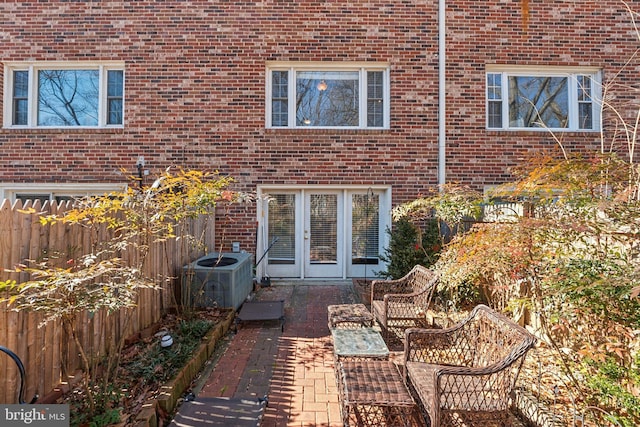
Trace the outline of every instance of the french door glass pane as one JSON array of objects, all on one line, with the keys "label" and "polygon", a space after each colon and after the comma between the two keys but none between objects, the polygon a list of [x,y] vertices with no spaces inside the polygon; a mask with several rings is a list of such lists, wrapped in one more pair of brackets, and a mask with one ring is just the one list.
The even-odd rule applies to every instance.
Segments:
[{"label": "french door glass pane", "polygon": [[275,194],[270,196],[268,208],[269,209],[268,222],[268,235],[270,240],[266,246],[267,248],[276,237],[278,240],[268,252],[268,260],[269,264],[294,264],[296,248],[295,245],[295,194]]},{"label": "french door glass pane", "polygon": [[352,264],[378,264],[379,232],[379,196],[370,194],[366,195],[362,194],[354,194],[352,197]]},{"label": "french door glass pane", "polygon": [[315,264],[327,263],[336,264],[337,260],[337,195],[333,194],[310,194],[310,263]]}]

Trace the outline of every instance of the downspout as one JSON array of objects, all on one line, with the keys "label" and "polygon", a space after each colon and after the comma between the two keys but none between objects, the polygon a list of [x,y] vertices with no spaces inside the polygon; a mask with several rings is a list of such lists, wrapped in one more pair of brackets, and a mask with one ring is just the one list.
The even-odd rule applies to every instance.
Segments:
[{"label": "downspout", "polygon": [[440,191],[443,191],[446,183],[446,89],[446,42],[445,38],[446,30],[445,20],[446,8],[446,0],[439,0],[438,9],[438,28],[439,64],[438,81],[439,85],[438,112],[438,184]]}]

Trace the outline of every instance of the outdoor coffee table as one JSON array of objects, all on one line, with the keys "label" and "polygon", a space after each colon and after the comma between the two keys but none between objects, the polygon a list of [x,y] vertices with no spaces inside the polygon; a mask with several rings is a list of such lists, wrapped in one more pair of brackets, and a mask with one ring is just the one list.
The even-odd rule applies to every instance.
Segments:
[{"label": "outdoor coffee table", "polygon": [[363,327],[361,328],[345,329],[336,328],[331,330],[333,339],[334,351],[336,358],[336,366],[342,359],[356,359],[369,358],[387,360],[389,356],[389,350],[379,331],[373,328]]},{"label": "outdoor coffee table", "polygon": [[328,305],[328,320],[329,328],[335,328],[372,327],[374,324],[374,319],[372,314],[364,304],[357,303],[359,304],[346,304]]},{"label": "outdoor coffee table", "polygon": [[340,372],[339,393],[342,406],[342,413],[344,426],[423,426],[424,424],[418,408],[404,383],[402,376],[393,362],[382,360],[365,359],[361,360],[345,360],[340,363]]}]

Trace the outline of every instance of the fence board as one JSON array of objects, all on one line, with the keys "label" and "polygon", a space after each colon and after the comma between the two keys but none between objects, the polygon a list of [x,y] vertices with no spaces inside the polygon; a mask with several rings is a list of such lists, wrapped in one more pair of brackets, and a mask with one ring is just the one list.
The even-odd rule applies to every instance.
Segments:
[{"label": "fence board", "polygon": [[[46,392],[54,387],[54,383],[53,376],[56,369],[54,369],[54,359],[57,355],[61,355],[62,349],[54,347],[54,336],[56,336],[55,329],[55,323],[51,322],[46,324],[41,328],[43,333],[42,341],[44,354],[42,358],[43,360],[41,376],[41,381],[39,381],[38,388],[39,393],[45,394]],[[28,374],[29,382],[31,377],[31,373]]]},{"label": "fence board", "polygon": [[[9,357],[5,355],[0,353],[0,378],[8,379],[7,371],[10,361]],[[9,393],[9,385],[8,381],[5,381],[5,387],[0,387],[0,402],[9,402],[8,391]],[[0,325],[6,325],[8,321],[8,316],[5,309],[3,304],[0,304]],[[7,329],[3,327],[0,327],[0,344],[5,345],[7,338]]]},{"label": "fence board", "polygon": [[[42,360],[42,347],[40,342],[41,338],[41,328],[38,327],[39,323],[39,316],[35,313],[28,313],[28,321],[27,319],[28,330],[27,334],[28,346],[25,362],[25,368],[27,376],[29,376],[36,371],[41,366]],[[28,401],[36,394],[39,393],[37,381],[27,381],[24,398]]]},{"label": "fence board", "polygon": [[[8,200],[4,200],[0,208],[0,236],[3,236],[0,240],[0,266],[8,266],[10,260],[9,255],[11,248],[10,223],[12,214],[11,211],[11,206]],[[11,389],[11,385],[9,382],[9,364],[12,363],[7,356],[0,355],[0,378],[5,378],[6,387],[0,387],[0,402],[14,402],[9,396],[9,392]],[[0,345],[7,347],[8,343],[8,329],[5,327],[0,327]],[[9,319],[6,306],[1,305],[0,319],[1,325],[8,325]],[[9,279],[8,275],[4,274],[3,280]]]},{"label": "fence board", "polygon": [[[39,326],[42,316],[35,313],[29,313],[28,326],[28,347],[26,360],[24,360],[27,377],[28,378],[40,368],[44,362],[43,358],[45,353],[44,340],[44,329]],[[41,256],[42,238],[42,227],[34,213],[29,215],[30,231],[30,237],[28,245],[28,254],[27,258],[31,260],[36,260]],[[44,382],[44,375],[39,375],[36,382],[27,380],[27,386],[25,392],[25,399],[28,401],[34,396],[43,390]],[[42,204],[40,200],[36,200],[32,206],[36,212],[42,211]]]},{"label": "fence board", "polygon": [[[16,255],[15,264],[29,258],[30,240],[30,235],[32,219],[32,215],[27,214],[13,216],[13,227],[15,231],[15,237],[18,244],[13,246]],[[28,351],[29,313],[20,313],[16,326],[17,328],[17,341],[15,351],[22,360],[28,360]],[[29,201],[23,205],[23,209],[28,209],[33,207],[33,203]],[[28,273],[22,273],[20,276],[20,281],[28,279]],[[15,379],[19,380],[19,376]]]},{"label": "fence board", "polygon": [[[60,222],[42,227],[38,221],[40,213],[61,215],[71,207],[70,203],[29,202],[24,205],[24,210],[32,206],[37,213],[18,213],[23,205],[18,201],[12,206],[8,200],[4,200],[0,207],[0,280],[14,279],[19,281],[28,279],[26,274],[21,275],[5,271],[26,260],[39,260],[46,256],[58,267],[65,268],[69,259],[79,260],[79,256],[88,252],[92,246],[109,238],[113,232],[105,227],[92,231],[67,225]],[[149,277],[153,277],[160,290],[142,290],[138,295],[136,308],[115,313],[95,313],[91,319],[86,313],[77,320],[83,344],[102,351],[116,344],[120,336],[128,337],[157,322],[166,311],[175,305],[174,286],[179,283],[182,266],[204,253],[202,248],[192,249],[187,238],[176,241],[157,242],[151,245],[150,252],[143,267]],[[25,397],[28,401],[36,393],[44,396],[60,383],[66,373],[73,375],[81,366],[76,345],[63,329],[61,322],[50,322],[39,328],[43,315],[32,313],[11,311],[4,305],[0,305],[0,344],[13,349],[21,358],[27,371]],[[19,385],[17,369],[9,357],[0,357],[0,403],[12,403],[16,401]],[[182,233],[198,236],[211,232],[212,222],[203,217],[193,221]],[[140,261],[135,250],[125,250],[121,256],[126,262]],[[107,332],[116,334],[114,342],[106,341]]]},{"label": "fence board", "polygon": [[[9,268],[15,267],[20,261],[20,248],[19,220],[23,216],[19,214],[17,215],[10,215],[7,219],[10,247],[8,257],[8,264]],[[6,346],[17,354],[21,358],[25,357],[18,348],[18,328],[21,315],[9,315],[7,323],[7,331]],[[12,399],[12,403],[16,403],[16,399],[19,381],[18,380],[19,374],[15,364],[11,364],[7,370],[7,377],[10,386],[8,388],[13,391],[9,397]],[[20,275],[15,273],[10,273],[11,279],[20,280]],[[17,201],[13,209],[18,210],[22,208],[22,204]]]},{"label": "fence board", "polygon": [[47,338],[47,349],[51,354],[49,358],[49,367],[50,371],[45,371],[46,379],[45,385],[43,389],[43,395],[47,393],[57,385],[62,377],[62,372],[69,373],[69,371],[65,370],[67,365],[63,367],[63,353],[61,350],[61,343],[67,343],[71,340],[64,334],[60,321],[57,321],[48,323],[49,329],[49,335]]}]

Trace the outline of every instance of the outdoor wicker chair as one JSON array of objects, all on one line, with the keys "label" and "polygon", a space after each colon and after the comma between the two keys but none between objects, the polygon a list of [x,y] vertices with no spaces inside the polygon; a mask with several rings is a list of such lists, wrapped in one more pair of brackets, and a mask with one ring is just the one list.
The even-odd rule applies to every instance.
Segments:
[{"label": "outdoor wicker chair", "polygon": [[487,426],[510,426],[510,408],[516,381],[527,352],[537,342],[533,335],[503,315],[481,304],[474,308],[467,317],[455,326],[447,329],[408,329],[405,333],[404,367],[407,383],[428,416],[431,427],[468,425]]},{"label": "outdoor wicker chair", "polygon": [[382,327],[385,339],[389,340],[391,329],[398,331],[401,341],[406,328],[415,327],[425,327],[427,310],[428,310],[438,282],[438,277],[436,273],[421,265],[416,265],[410,272],[400,279],[392,280],[374,280],[371,285],[371,311],[375,318]]}]

